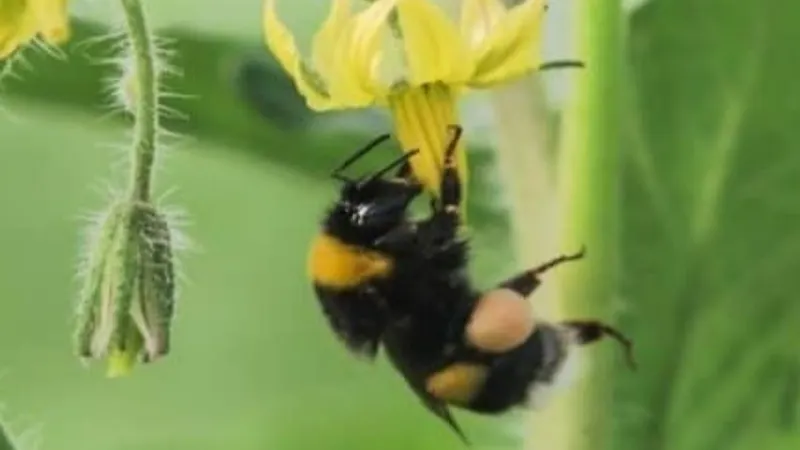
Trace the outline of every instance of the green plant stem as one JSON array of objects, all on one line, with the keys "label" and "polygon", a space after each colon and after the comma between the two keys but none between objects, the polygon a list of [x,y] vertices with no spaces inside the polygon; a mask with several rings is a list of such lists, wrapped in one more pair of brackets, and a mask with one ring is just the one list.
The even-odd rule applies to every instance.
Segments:
[{"label": "green plant stem", "polygon": [[[565,111],[559,159],[559,192],[561,208],[562,246],[565,251],[576,251],[584,244],[588,249],[587,258],[580,263],[566,267],[558,273],[562,312],[568,317],[595,317],[607,321],[611,319],[618,272],[620,177],[620,82],[622,60],[623,16],[621,0],[598,0],[577,3],[572,29],[576,34],[577,55],[587,62],[587,69],[575,73],[575,90]],[[587,347],[582,353],[582,369],[579,378],[566,397],[569,420],[568,444],[554,448],[561,450],[601,450],[609,447],[614,369],[619,362],[612,345]]]},{"label": "green plant stem", "polygon": [[155,50],[142,5],[139,0],[121,0],[122,7],[124,12],[130,41],[134,56],[136,80],[134,152],[132,166],[132,176],[130,189],[133,200],[142,201],[148,201],[150,197],[156,146],[158,123],[158,107],[157,102],[158,82],[155,69]]},{"label": "green plant stem", "polygon": [[[509,212],[516,263],[519,269],[534,266],[558,253],[557,231],[554,214],[556,205],[554,167],[548,150],[550,133],[542,85],[528,77],[513,83],[493,89],[490,98],[495,120],[495,154],[505,193],[510,206]],[[554,299],[550,292],[550,284],[545,283],[537,289],[534,304],[538,315],[546,308],[545,315],[551,316],[554,312],[551,304]]]},{"label": "green plant stem", "polygon": [[[491,98],[496,120],[497,133],[495,151],[504,189],[510,205],[509,214],[513,235],[513,244],[516,268],[520,269],[534,266],[562,252],[558,237],[556,179],[548,135],[551,134],[541,85],[528,78],[509,85],[494,89]],[[526,448],[539,450],[542,442],[548,442],[547,449],[561,450],[569,448],[559,443],[565,442],[563,431],[571,416],[570,411],[565,409],[557,397],[548,406],[530,415],[529,430],[524,433]],[[561,317],[557,283],[544,282],[529,299],[537,318],[549,320]]]}]

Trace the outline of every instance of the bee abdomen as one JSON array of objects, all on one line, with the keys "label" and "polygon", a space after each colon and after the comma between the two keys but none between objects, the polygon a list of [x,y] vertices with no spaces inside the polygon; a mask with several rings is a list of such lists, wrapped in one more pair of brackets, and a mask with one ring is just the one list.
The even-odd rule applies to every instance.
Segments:
[{"label": "bee abdomen", "polygon": [[566,365],[569,350],[563,333],[555,327],[547,324],[540,324],[532,335],[520,346],[498,357],[490,364],[491,368],[482,387],[467,406],[475,412],[490,414],[499,414],[516,407],[535,406],[542,403],[549,388],[555,385]]}]

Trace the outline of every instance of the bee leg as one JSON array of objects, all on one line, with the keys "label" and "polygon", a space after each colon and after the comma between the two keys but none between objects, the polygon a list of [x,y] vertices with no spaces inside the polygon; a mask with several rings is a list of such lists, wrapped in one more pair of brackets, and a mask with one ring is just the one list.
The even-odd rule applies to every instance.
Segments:
[{"label": "bee leg", "polygon": [[401,164],[397,171],[395,175],[398,178],[409,179],[413,179],[413,173],[411,165],[408,159],[402,164]]},{"label": "bee leg", "polygon": [[[428,219],[420,222],[410,222],[402,224],[375,240],[374,245],[379,249],[391,251],[401,250],[418,245],[422,246],[424,253],[435,252],[438,248],[437,242],[442,241],[447,242],[455,238],[460,219],[459,212],[459,207],[461,199],[461,186],[455,162],[455,152],[462,133],[462,128],[458,126],[451,126],[453,136],[445,151],[445,159],[440,190],[441,200],[431,199],[432,216]],[[407,160],[397,171],[396,176],[411,180],[415,180],[410,164]]]},{"label": "bee leg", "polygon": [[564,263],[581,259],[585,256],[586,248],[582,248],[579,252],[573,254],[561,255],[538,266],[516,275],[500,283],[498,288],[502,288],[509,289],[525,297],[529,296],[538,286],[541,282],[539,276],[553,268]]},{"label": "bee leg", "polygon": [[572,330],[579,344],[584,345],[597,341],[607,336],[612,338],[618,342],[624,348],[627,361],[631,369],[635,370],[637,365],[635,359],[633,349],[633,342],[620,331],[613,327],[602,322],[591,320],[573,320],[560,322],[560,325]]},{"label": "bee leg", "polygon": [[428,256],[433,256],[447,250],[449,246],[458,243],[457,236],[461,222],[460,205],[462,199],[461,186],[457,169],[455,155],[462,132],[462,127],[453,125],[448,128],[454,133],[445,151],[440,186],[440,193],[439,198],[432,197],[430,201],[431,215],[428,219],[420,221],[415,229],[416,235],[416,242],[421,253]]},{"label": "bee leg", "polygon": [[448,128],[452,130],[452,137],[445,151],[442,177],[440,187],[441,202],[439,211],[450,218],[456,225],[459,219],[460,205],[462,197],[461,192],[461,186],[456,165],[455,153],[464,130],[459,126],[453,125]]}]

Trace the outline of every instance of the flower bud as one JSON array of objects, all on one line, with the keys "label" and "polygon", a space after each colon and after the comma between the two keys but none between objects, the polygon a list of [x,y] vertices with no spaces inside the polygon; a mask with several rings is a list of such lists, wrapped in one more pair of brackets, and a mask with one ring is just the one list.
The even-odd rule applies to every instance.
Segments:
[{"label": "flower bud", "polygon": [[136,361],[151,362],[169,351],[171,320],[173,316],[175,295],[174,268],[169,225],[164,217],[148,202],[121,202],[112,206],[99,224],[98,232],[91,244],[87,258],[84,284],[80,299],[76,343],[79,356],[90,359],[108,358],[108,377],[127,375]]}]

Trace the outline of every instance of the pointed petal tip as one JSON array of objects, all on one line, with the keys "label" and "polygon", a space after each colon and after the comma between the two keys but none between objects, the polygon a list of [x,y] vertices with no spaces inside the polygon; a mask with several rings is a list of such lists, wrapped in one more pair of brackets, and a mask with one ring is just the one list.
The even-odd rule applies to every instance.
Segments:
[{"label": "pointed petal tip", "polygon": [[263,4],[262,13],[262,31],[264,42],[280,64],[289,74],[293,75],[294,69],[299,58],[297,49],[292,35],[288,29],[281,21],[277,14],[275,0],[265,0]]},{"label": "pointed petal tip", "polygon": [[409,74],[409,80],[412,85],[420,85],[437,81],[457,85],[469,80],[473,67],[471,55],[456,24],[440,6],[426,0],[397,0],[397,9],[400,25],[403,31],[403,39]]},{"label": "pointed petal tip", "polygon": [[509,9],[505,15],[501,18],[492,31],[476,50],[477,54],[476,70],[470,83],[471,87],[489,87],[499,83],[511,81],[534,71],[538,68],[540,63],[542,34],[545,5],[541,0],[528,0]]}]

